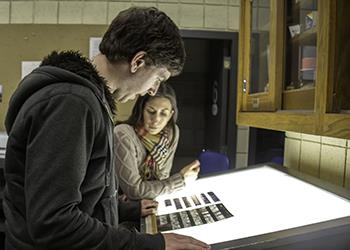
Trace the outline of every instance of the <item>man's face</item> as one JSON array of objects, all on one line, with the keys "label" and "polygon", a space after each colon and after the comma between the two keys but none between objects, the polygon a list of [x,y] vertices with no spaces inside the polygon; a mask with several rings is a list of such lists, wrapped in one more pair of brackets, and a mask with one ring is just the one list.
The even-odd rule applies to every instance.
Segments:
[{"label": "man's face", "polygon": [[123,103],[134,99],[139,95],[143,96],[147,93],[153,96],[157,91],[160,84],[165,81],[170,77],[171,73],[164,67],[146,66],[139,68],[136,72],[131,74],[125,81],[122,86],[118,91],[119,92],[115,94],[118,101]]}]

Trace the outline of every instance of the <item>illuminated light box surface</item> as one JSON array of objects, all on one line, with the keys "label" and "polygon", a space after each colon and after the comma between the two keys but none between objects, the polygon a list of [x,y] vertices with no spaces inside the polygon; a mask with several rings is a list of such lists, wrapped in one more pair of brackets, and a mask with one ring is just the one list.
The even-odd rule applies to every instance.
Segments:
[{"label": "illuminated light box surface", "polygon": [[[225,174],[199,179],[181,191],[175,192],[169,195],[163,195],[156,198],[159,203],[157,215],[166,214],[191,209],[186,207],[181,200],[183,209],[175,209],[173,205],[170,209],[165,204],[164,200],[184,197],[188,197],[194,194],[206,193],[210,191],[214,192],[223,204],[233,216],[222,220],[207,224],[168,231],[191,236],[210,244],[229,241],[279,231],[350,216],[350,201],[344,198],[308,183],[268,166],[261,167],[232,172]],[[150,232],[149,226],[146,231]]]}]

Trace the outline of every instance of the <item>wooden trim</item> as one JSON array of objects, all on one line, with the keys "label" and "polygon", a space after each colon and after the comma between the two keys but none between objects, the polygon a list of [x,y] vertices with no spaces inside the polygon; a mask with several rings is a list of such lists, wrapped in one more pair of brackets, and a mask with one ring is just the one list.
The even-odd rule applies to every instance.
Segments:
[{"label": "wooden trim", "polygon": [[323,123],[320,123],[320,116],[313,112],[301,111],[294,111],[261,112],[239,112],[237,116],[237,123],[238,125],[269,129],[280,131],[288,131],[327,136],[346,139],[350,140],[350,114],[333,114],[329,113],[323,115]]},{"label": "wooden trim", "polygon": [[[252,23],[252,1],[248,0],[242,0],[241,3],[241,20],[241,29],[243,38],[242,41],[244,43],[243,58],[239,58],[243,65],[242,73],[242,77],[239,77],[238,85],[243,85],[243,80],[247,80],[246,92],[243,92],[243,88],[241,86],[240,88],[242,97],[241,111],[274,111],[277,109],[275,104],[278,99],[278,107],[280,107],[281,98],[280,93],[275,92],[280,88],[274,86],[276,79],[276,72],[282,72],[278,67],[282,67],[282,63],[279,63],[279,66],[276,66],[277,60],[277,53],[275,41],[276,34],[275,30],[278,22],[274,21],[279,13],[277,11],[276,7],[280,1],[276,0],[270,0],[270,25],[269,40],[270,44],[269,67],[269,91],[265,92],[250,94],[250,87],[251,81],[250,76],[251,70],[250,59]],[[258,102],[258,106],[253,104]],[[256,96],[258,93],[259,97]]]},{"label": "wooden trim", "polygon": [[241,0],[240,7],[241,5],[240,12],[240,25],[239,34],[238,55],[238,60],[237,81],[237,90],[236,111],[236,117],[240,111],[243,110],[243,93],[242,84],[244,77],[244,67],[245,63],[244,58],[245,52],[244,50],[246,46],[245,43],[245,22],[244,24],[245,16],[245,0]]},{"label": "wooden trim", "polygon": [[319,18],[318,24],[317,41],[317,67],[315,93],[315,111],[321,115],[321,123],[322,121],[322,114],[326,113],[326,111],[330,111],[331,107],[328,105],[327,107],[327,99],[331,98],[331,93],[328,93],[334,88],[327,88],[327,85],[333,85],[333,79],[332,66],[334,63],[334,53],[335,41],[333,36],[335,31],[334,21],[330,17],[335,15],[335,0],[319,0],[318,3],[318,16],[323,18]]},{"label": "wooden trim", "polygon": [[243,92],[243,86],[242,88],[242,92],[240,92],[242,95],[242,110],[247,110],[247,105],[248,95],[250,87],[250,46],[251,40],[250,36],[251,34],[251,30],[252,2],[249,0],[243,0],[243,10],[242,8],[243,18],[242,27],[244,31],[243,32],[243,41],[244,45],[243,56],[243,61],[242,78],[239,84],[242,86],[244,80],[248,81],[247,82],[246,88],[246,92]]},{"label": "wooden trim", "polygon": [[323,128],[322,135],[327,136],[341,138],[350,140],[350,115],[348,114],[325,114],[323,120]]},{"label": "wooden trim", "polygon": [[289,111],[291,112],[283,111],[278,112],[242,112],[238,113],[237,120],[237,124],[244,126],[250,126],[259,128],[270,129],[280,131],[290,131],[311,134],[316,134],[318,123],[318,117],[312,112],[307,112]]}]

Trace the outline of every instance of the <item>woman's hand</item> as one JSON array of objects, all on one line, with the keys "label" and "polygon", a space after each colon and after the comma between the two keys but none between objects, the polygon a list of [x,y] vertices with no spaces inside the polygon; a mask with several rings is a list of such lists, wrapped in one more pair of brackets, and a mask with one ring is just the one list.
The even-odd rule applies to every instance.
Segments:
[{"label": "woman's hand", "polygon": [[142,199],[141,202],[141,217],[145,217],[147,216],[155,213],[158,205],[158,202],[153,200]]},{"label": "woman's hand", "polygon": [[180,172],[185,181],[185,183],[188,183],[197,179],[199,171],[200,171],[200,162],[197,160],[196,160],[191,163],[185,166]]}]

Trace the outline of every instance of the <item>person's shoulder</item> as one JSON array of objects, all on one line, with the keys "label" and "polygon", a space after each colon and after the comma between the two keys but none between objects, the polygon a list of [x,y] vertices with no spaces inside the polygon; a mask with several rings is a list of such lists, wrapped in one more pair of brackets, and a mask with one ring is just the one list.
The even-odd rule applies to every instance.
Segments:
[{"label": "person's shoulder", "polygon": [[114,131],[115,134],[133,134],[135,133],[134,129],[131,125],[127,124],[123,124],[125,123],[121,124],[117,124],[119,125],[115,126]]},{"label": "person's shoulder", "polygon": [[127,140],[128,142],[133,144],[137,144],[138,140],[138,137],[133,127],[134,126],[132,126],[128,124],[118,124],[114,129],[114,135],[116,140],[119,140],[124,142],[124,144]]}]

